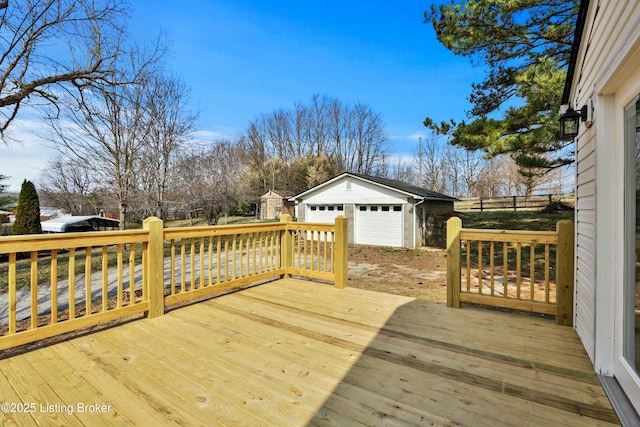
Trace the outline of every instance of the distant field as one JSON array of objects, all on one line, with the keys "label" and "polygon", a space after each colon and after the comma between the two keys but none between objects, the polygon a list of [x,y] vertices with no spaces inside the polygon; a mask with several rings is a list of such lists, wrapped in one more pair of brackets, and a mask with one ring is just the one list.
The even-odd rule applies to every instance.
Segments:
[{"label": "distant field", "polygon": [[486,211],[484,212],[464,212],[460,214],[463,228],[499,229],[522,230],[547,231],[555,231],[556,223],[561,220],[567,219],[574,221],[574,211],[567,211],[559,213],[543,213],[539,211]]}]

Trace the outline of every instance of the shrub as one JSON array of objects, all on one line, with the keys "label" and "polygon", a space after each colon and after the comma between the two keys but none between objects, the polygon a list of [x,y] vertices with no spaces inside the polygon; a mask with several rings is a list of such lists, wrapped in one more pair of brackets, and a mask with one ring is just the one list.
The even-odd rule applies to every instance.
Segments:
[{"label": "shrub", "polygon": [[26,179],[22,185],[18,198],[18,202],[15,221],[12,226],[11,230],[11,234],[15,235],[34,234],[42,233],[40,218],[40,209],[38,196],[34,184]]}]

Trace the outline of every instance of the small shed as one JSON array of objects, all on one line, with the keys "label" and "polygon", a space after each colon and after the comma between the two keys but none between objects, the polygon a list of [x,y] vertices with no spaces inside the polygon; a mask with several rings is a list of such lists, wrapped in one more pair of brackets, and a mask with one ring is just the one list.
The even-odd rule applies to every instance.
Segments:
[{"label": "small shed", "polygon": [[271,190],[260,197],[260,219],[278,219],[283,214],[288,214],[294,216],[294,204],[287,199],[293,195],[293,192],[285,190]]},{"label": "small shed", "polygon": [[453,212],[455,198],[403,182],[360,174],[345,172],[333,178],[291,198],[297,204],[296,208],[298,221],[328,223],[334,222],[336,216],[343,215],[348,219],[348,243],[382,246],[413,248],[424,246],[437,246],[444,247],[446,240],[445,221]]}]

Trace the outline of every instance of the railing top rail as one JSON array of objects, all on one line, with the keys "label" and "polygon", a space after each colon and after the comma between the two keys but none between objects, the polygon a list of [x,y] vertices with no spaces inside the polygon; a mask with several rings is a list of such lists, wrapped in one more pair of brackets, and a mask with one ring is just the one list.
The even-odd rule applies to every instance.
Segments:
[{"label": "railing top rail", "polygon": [[335,224],[318,223],[296,222],[291,222],[289,223],[285,223],[288,230],[296,230],[325,231],[335,231]]},{"label": "railing top rail", "polygon": [[481,229],[469,229],[463,228],[460,232],[460,239],[501,242],[514,243],[529,243],[554,244],[558,244],[558,233],[554,231],[538,231],[516,230],[503,230]]},{"label": "railing top rail", "polygon": [[142,230],[125,230],[123,231],[105,231],[30,235],[10,236],[0,237],[0,254],[19,252],[24,252],[85,247],[144,242],[148,242],[148,231]]},{"label": "railing top rail", "polygon": [[285,224],[274,222],[272,223],[227,225],[205,226],[184,227],[166,228],[164,230],[164,238],[167,239],[180,238],[197,237],[215,235],[226,235],[248,233],[264,231],[285,230]]}]

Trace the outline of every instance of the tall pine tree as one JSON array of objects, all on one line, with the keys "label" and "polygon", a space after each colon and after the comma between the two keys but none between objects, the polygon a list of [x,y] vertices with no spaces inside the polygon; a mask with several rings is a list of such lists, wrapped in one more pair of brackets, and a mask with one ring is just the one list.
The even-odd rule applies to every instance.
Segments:
[{"label": "tall pine tree", "polygon": [[484,81],[474,84],[469,99],[473,105],[466,120],[461,122],[445,121],[438,123],[427,116],[423,124],[440,134],[449,135],[450,143],[472,150],[482,149],[489,157],[510,152],[524,175],[546,172],[572,162],[571,154],[567,148],[571,143],[560,140],[558,123],[560,102],[579,4],[579,0],[529,0],[509,1],[487,0],[461,0],[447,5],[433,6],[425,14],[425,21],[433,25],[439,40],[456,55],[467,56],[475,63],[484,65],[487,71]]},{"label": "tall pine tree", "polygon": [[19,194],[16,215],[16,219],[11,228],[11,234],[15,235],[34,234],[42,233],[40,218],[40,210],[39,199],[34,184],[30,181],[24,180]]}]

